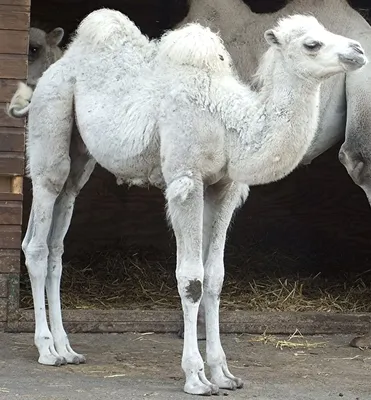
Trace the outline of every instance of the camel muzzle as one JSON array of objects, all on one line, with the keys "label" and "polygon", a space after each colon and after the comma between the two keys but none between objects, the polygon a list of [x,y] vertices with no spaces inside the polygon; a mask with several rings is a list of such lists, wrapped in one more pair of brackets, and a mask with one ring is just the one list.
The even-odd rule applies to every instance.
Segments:
[{"label": "camel muzzle", "polygon": [[345,55],[343,54],[339,54],[339,59],[340,61],[344,66],[346,70],[355,70],[360,68],[367,64],[368,60],[366,56],[364,54],[362,49],[361,48],[357,48],[356,50],[355,48],[353,54],[349,54]]}]

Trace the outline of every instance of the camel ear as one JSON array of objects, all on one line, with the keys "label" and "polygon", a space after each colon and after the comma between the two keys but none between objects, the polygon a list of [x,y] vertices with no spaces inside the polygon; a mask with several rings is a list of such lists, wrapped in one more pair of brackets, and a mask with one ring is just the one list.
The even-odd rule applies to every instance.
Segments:
[{"label": "camel ear", "polygon": [[269,45],[274,46],[279,46],[280,44],[276,32],[272,29],[268,29],[264,34],[265,39],[268,43]]},{"label": "camel ear", "polygon": [[64,36],[64,32],[63,28],[58,27],[53,30],[46,35],[46,40],[49,45],[53,46],[58,46],[59,44],[62,40]]}]

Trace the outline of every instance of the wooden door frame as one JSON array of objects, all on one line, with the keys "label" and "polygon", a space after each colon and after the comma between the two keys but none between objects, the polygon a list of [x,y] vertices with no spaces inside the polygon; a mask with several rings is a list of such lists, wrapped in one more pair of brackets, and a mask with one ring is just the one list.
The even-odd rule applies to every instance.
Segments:
[{"label": "wooden door frame", "polygon": [[20,251],[21,245],[22,225],[23,185],[25,150],[25,123],[23,119],[12,119],[7,116],[5,109],[17,87],[18,81],[27,81],[27,59],[29,35],[30,13],[30,0],[0,0],[0,328],[6,329],[10,321],[14,320],[19,306]]}]

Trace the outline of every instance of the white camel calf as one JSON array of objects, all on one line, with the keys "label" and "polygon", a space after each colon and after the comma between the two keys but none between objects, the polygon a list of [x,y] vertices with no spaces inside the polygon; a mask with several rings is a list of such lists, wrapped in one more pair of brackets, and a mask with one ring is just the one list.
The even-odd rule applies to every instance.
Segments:
[{"label": "white camel calf", "polygon": [[[328,32],[314,17],[297,15],[279,21],[275,28],[265,31],[265,37],[270,46],[263,58],[257,74],[259,92],[253,91],[239,80],[234,71],[230,56],[218,36],[200,25],[192,24],[166,34],[157,42],[150,42],[127,17],[116,11],[100,10],[89,14],[78,27],[76,36],[63,57],[49,68],[40,79],[33,96],[29,113],[29,127],[27,149],[29,171],[33,186],[33,203],[27,232],[22,245],[31,281],[36,322],[35,343],[39,351],[39,363],[52,365],[83,362],[85,358],[72,350],[62,323],[60,299],[60,282],[62,271],[63,240],[69,226],[76,196],[88,179],[97,162],[123,181],[137,184],[150,184],[164,189],[167,201],[168,215],[175,233],[177,245],[176,277],[184,315],[185,329],[182,365],[186,379],[184,389],[186,393],[209,395],[221,388],[232,389],[242,386],[242,380],[230,374],[219,336],[219,301],[224,275],[223,255],[226,234],[233,212],[246,199],[250,185],[257,185],[281,179],[297,166],[310,145],[317,128],[321,82],[336,74],[361,68],[367,61],[359,42]],[[202,295],[206,311],[207,359],[211,375],[210,381],[205,377],[204,364],[197,344],[197,314]],[[76,145],[76,138],[71,132],[75,122],[85,148]],[[51,331],[47,323],[45,305],[45,287],[48,298]]]}]

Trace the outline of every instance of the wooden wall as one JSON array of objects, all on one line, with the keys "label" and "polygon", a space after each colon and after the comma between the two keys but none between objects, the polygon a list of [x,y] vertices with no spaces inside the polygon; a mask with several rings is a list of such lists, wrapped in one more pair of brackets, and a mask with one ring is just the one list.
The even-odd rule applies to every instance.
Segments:
[{"label": "wooden wall", "polygon": [[26,79],[27,71],[28,34],[30,9],[30,0],[0,0],[0,327],[5,324],[7,313],[18,306],[17,298],[19,274],[22,218],[22,186],[24,167],[24,121],[11,119],[6,115],[5,110],[6,103],[10,100],[16,88],[17,81]]}]

